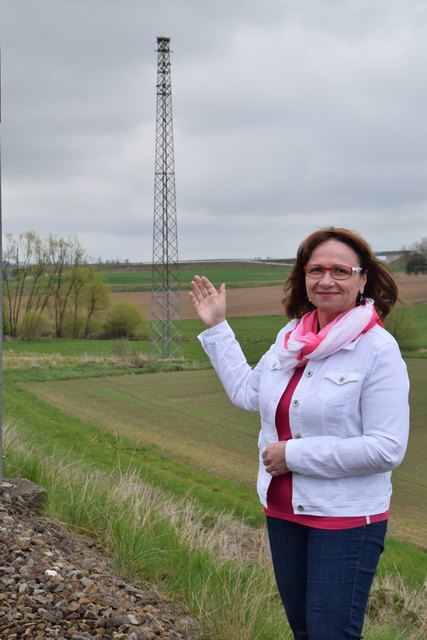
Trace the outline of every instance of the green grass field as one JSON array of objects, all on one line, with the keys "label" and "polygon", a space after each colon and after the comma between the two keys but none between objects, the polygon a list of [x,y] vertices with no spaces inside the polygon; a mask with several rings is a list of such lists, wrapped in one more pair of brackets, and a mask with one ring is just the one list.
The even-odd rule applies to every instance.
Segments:
[{"label": "green grass field", "polygon": [[427,304],[418,305],[408,306],[404,308],[404,312],[411,320],[414,324],[416,328],[417,332],[417,337],[420,347],[427,350]]},{"label": "green grass field", "polygon": [[[282,284],[289,273],[289,268],[279,264],[245,263],[219,263],[209,262],[207,263],[194,263],[181,265],[179,269],[180,282],[186,283],[182,286],[188,289],[188,284],[199,271],[206,275],[215,285],[225,281],[229,287],[244,287],[258,285],[269,285]],[[151,267],[142,266],[138,268],[132,267],[110,270],[104,267],[103,272],[106,282],[111,286],[113,291],[131,291],[146,290],[150,288],[152,280]]]},{"label": "green grass field", "polygon": [[[216,376],[211,370],[200,370],[139,375],[108,376],[79,379],[38,381],[20,383],[20,387],[31,393],[40,401],[81,424],[94,425],[102,431],[134,444],[135,450],[142,448],[159,452],[162,456],[213,476],[224,478],[249,489],[254,487],[257,467],[257,450],[256,443],[259,425],[258,414],[240,411],[228,401]],[[427,446],[426,413],[424,399],[424,390],[427,384],[427,362],[421,359],[410,359],[408,365],[412,385],[411,394],[412,419],[410,444],[404,463],[394,472],[394,487],[392,529],[397,535],[427,548],[427,524],[424,517],[423,502],[427,487],[423,452]]]},{"label": "green grass field", "polygon": [[256,473],[256,445],[259,421],[257,415],[240,411],[225,399],[222,387],[212,370],[146,374],[141,376],[129,375],[71,380],[23,383],[23,387],[44,402],[70,417],[95,425],[108,432],[119,436],[138,445],[159,450],[162,454],[213,475],[222,476],[248,487],[253,487]]}]

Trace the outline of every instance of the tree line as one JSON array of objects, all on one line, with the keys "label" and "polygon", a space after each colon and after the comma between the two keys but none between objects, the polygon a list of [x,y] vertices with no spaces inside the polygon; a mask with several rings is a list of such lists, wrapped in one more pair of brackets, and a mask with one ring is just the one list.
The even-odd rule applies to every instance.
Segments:
[{"label": "tree line", "polygon": [[417,275],[421,273],[427,273],[427,236],[420,241],[413,244],[411,248],[411,252],[407,255],[405,269],[406,273],[410,274]]},{"label": "tree line", "polygon": [[[110,337],[131,337],[143,319],[136,306],[129,303],[118,303],[112,307],[109,317],[105,318],[105,314],[111,305],[110,289],[98,267],[90,262],[84,249],[76,238],[58,238],[52,235],[42,238],[33,231],[27,231],[16,237],[10,234],[5,234],[2,269],[3,289],[3,321],[4,333],[13,337],[37,337],[44,334],[52,333],[57,337],[87,338],[94,330],[107,332]],[[121,328],[116,326],[119,321]]]}]

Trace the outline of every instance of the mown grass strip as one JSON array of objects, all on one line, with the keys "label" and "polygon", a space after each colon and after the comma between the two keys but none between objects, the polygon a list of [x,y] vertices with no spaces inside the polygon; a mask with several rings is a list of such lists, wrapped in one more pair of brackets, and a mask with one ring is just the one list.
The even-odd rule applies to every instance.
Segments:
[{"label": "mown grass strip", "polygon": [[153,375],[138,376],[134,375],[44,382],[26,382],[25,388],[41,400],[65,414],[90,424],[95,424],[104,431],[117,434],[129,441],[146,446],[155,446],[167,456],[189,465],[236,481],[243,485],[251,487],[255,486],[257,463],[257,440],[259,428],[259,419],[256,413],[243,413],[226,400],[223,389],[218,379],[211,370],[202,371],[160,372]]}]

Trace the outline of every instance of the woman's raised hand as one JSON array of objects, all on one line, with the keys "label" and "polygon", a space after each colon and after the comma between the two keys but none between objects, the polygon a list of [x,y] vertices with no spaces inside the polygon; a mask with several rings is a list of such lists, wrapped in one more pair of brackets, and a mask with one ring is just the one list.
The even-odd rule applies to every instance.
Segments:
[{"label": "woman's raised hand", "polygon": [[200,277],[196,275],[191,283],[192,291],[189,292],[189,296],[197,314],[206,327],[210,328],[224,321],[226,309],[226,299],[225,284],[222,283],[218,291],[206,277]]}]

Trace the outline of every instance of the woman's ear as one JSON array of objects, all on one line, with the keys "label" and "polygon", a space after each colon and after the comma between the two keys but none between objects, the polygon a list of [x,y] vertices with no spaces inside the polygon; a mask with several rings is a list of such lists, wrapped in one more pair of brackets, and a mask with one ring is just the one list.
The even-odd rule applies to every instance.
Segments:
[{"label": "woman's ear", "polygon": [[360,288],[360,292],[362,295],[367,282],[367,271],[364,271],[362,275],[361,276]]}]

